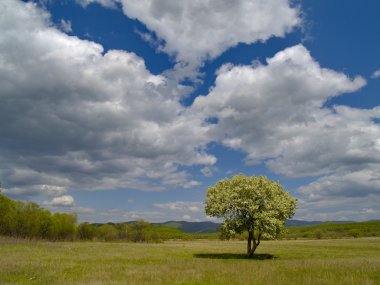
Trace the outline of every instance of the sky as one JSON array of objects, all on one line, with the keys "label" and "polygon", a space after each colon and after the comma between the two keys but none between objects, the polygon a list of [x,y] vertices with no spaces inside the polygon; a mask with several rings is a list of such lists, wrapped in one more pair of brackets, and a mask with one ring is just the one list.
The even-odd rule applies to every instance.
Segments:
[{"label": "sky", "polygon": [[51,211],[77,213],[79,221],[100,222],[119,222],[142,219],[152,222],[175,220],[198,221],[214,220],[205,215],[203,202],[208,187],[235,174],[263,175],[283,185],[299,202],[294,218],[304,220],[343,220],[360,221],[380,218],[380,36],[380,1],[278,0],[89,0],[35,1],[1,0],[0,7],[0,176],[3,194],[17,200],[32,201]]}]

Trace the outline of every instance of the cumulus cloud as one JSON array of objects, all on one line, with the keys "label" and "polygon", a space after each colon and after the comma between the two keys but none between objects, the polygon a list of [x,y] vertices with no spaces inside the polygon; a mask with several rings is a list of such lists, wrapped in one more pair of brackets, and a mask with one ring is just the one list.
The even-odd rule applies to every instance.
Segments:
[{"label": "cumulus cloud", "polygon": [[161,209],[176,211],[183,212],[203,212],[204,208],[204,205],[200,202],[180,201],[174,201],[176,202],[160,203],[156,203],[152,205],[155,207]]},{"label": "cumulus cloud", "polygon": [[310,220],[333,221],[339,220],[342,221],[356,221],[360,220],[364,221],[369,220],[378,219],[380,212],[378,209],[378,205],[380,202],[380,196],[377,194],[370,194],[363,197],[357,196],[350,197],[329,195],[326,197],[315,198],[311,200],[299,198],[298,207],[295,217],[297,219]]},{"label": "cumulus cloud", "polygon": [[1,150],[1,175],[8,189],[16,188],[35,187],[46,184],[52,187],[73,187],[83,189],[105,189],[122,187],[158,191],[177,186],[191,187],[200,183],[191,179],[187,172],[178,170],[178,165],[215,164],[216,158],[206,153],[206,146],[209,140],[207,133],[210,126],[204,125],[199,117],[188,118],[183,116],[184,108],[179,102],[178,88],[173,88],[162,75],[152,75],[146,68],[143,60],[134,54],[118,50],[111,50],[104,54],[101,45],[62,33],[51,24],[49,14],[34,4],[11,0],[1,1],[0,29],[8,32],[0,34],[0,88],[0,122],[2,131]]},{"label": "cumulus cloud", "polygon": [[192,219],[190,215],[183,215],[182,218],[184,220],[191,220]]},{"label": "cumulus cloud", "polygon": [[58,207],[60,206],[63,207],[70,207],[74,206],[74,199],[72,196],[68,195],[66,195],[62,196],[53,198],[50,202],[45,202],[46,206],[47,205]]},{"label": "cumulus cloud", "polygon": [[61,19],[60,23],[60,27],[64,32],[68,33],[72,32],[72,25],[70,20],[67,20],[67,21],[63,19]]},{"label": "cumulus cloud", "polygon": [[[377,133],[380,128],[371,122],[370,117],[377,116],[380,109],[366,110],[357,110],[346,107],[337,107],[333,109],[322,108],[326,100],[343,93],[356,91],[366,83],[362,77],[351,79],[341,73],[320,67],[301,44],[279,52],[274,57],[267,60],[267,65],[256,64],[251,66],[223,66],[218,73],[215,86],[208,96],[197,97],[192,107],[193,112],[203,112],[205,118],[216,117],[219,125],[211,131],[226,146],[247,152],[247,163],[259,163],[265,160],[268,166],[274,171],[291,176],[299,176],[323,174],[346,164],[350,158],[374,160],[373,152],[376,148]],[[360,149],[361,153],[354,151]],[[368,145],[368,141],[374,142]]]},{"label": "cumulus cloud", "polygon": [[272,37],[283,37],[297,26],[301,26],[302,20],[300,16],[301,12],[299,7],[292,7],[289,0],[240,0],[236,1],[204,0],[184,0],[180,1],[162,0],[76,0],[83,7],[96,2],[106,7],[115,8],[120,4],[126,16],[133,19],[137,19],[144,24],[152,32],[148,33],[137,31],[144,39],[158,49],[172,56],[176,63],[173,69],[166,72],[166,76],[177,83],[183,80],[190,80],[197,84],[201,82],[199,69],[205,60],[216,58],[228,49],[240,43],[250,44],[260,41],[265,41]]},{"label": "cumulus cloud", "polygon": [[67,191],[65,187],[58,186],[52,185],[47,185],[45,184],[41,185],[35,184],[37,185],[26,185],[24,186],[5,188],[3,193],[13,196],[27,197],[40,195],[41,196],[58,196],[66,193]]},{"label": "cumulus cloud", "polygon": [[206,177],[211,177],[213,176],[213,172],[211,168],[209,167],[205,167],[200,170],[202,174]]},{"label": "cumulus cloud", "polygon": [[[311,56],[305,47],[299,45],[283,50],[267,60],[266,64],[256,63],[250,66],[241,66],[225,65],[218,72],[215,86],[207,96],[198,97],[191,108],[194,113],[203,113],[204,118],[215,117],[219,120],[217,126],[210,131],[215,139],[221,142],[226,146],[247,153],[246,161],[249,165],[263,163],[273,171],[289,177],[320,177],[317,180],[298,189],[298,194],[309,203],[315,203],[319,200],[324,201],[333,197],[344,200],[346,205],[355,205],[343,198],[351,197],[379,195],[378,170],[380,166],[380,125],[375,122],[380,116],[380,106],[369,109],[359,109],[343,106],[324,107],[325,102],[330,98],[344,93],[357,91],[367,83],[362,77],[349,78],[345,74],[321,67]],[[357,206],[351,209],[359,210]]]},{"label": "cumulus cloud", "polygon": [[208,58],[215,58],[229,48],[241,43],[252,43],[266,40],[273,36],[282,37],[300,23],[299,10],[291,6],[288,0],[272,0],[268,1],[254,0],[225,1],[215,0],[187,0],[181,1],[159,0],[121,0],[124,13],[129,17],[138,19],[146,25],[150,30],[155,32],[157,36],[165,41],[161,49],[166,52],[175,56],[177,60],[192,63],[201,61]]},{"label": "cumulus cloud", "polygon": [[77,3],[84,7],[86,7],[91,4],[93,3],[97,3],[105,7],[111,8],[115,8],[118,6],[115,4],[121,1],[117,0],[75,0]]},{"label": "cumulus cloud", "polygon": [[[367,197],[378,197],[377,179],[380,160],[380,125],[375,123],[380,117],[380,108],[360,109],[344,106],[325,107],[326,100],[345,93],[357,91],[367,83],[361,76],[350,78],[346,75],[320,66],[304,46],[299,45],[285,49],[263,63],[241,66],[225,65],[218,71],[215,85],[207,95],[197,98],[191,107],[183,107],[179,101],[189,89],[175,81],[184,76],[195,77],[194,67],[206,59],[216,57],[224,51],[240,42],[248,44],[275,36],[283,36],[300,23],[299,10],[289,6],[289,1],[215,1],[122,1],[124,11],[130,18],[137,18],[164,40],[161,49],[176,57],[177,67],[161,75],[153,75],[146,68],[143,60],[133,53],[117,50],[104,51],[101,45],[65,34],[54,27],[47,12],[30,3],[13,0],[3,0],[0,4],[0,30],[7,31],[0,34],[0,124],[2,138],[0,142],[0,174],[6,192],[22,195],[49,195],[60,201],[69,189],[102,189],[129,188],[159,191],[174,187],[190,188],[199,185],[184,168],[200,164],[203,175],[210,175],[217,158],[207,152],[207,145],[211,142],[221,143],[228,147],[245,152],[247,164],[264,163],[273,171],[291,177],[315,176],[317,180],[299,189],[306,203],[325,201],[322,197],[350,197],[352,202],[360,192]],[[198,213],[204,207],[199,203],[178,201],[153,205],[162,210]],[[115,5],[115,1],[82,1],[82,5],[98,2],[105,6]],[[124,218],[147,217],[148,213],[137,213],[129,211]],[[374,209],[373,205],[367,205],[362,209]],[[210,123],[210,118],[216,118],[217,123]]]},{"label": "cumulus cloud", "polygon": [[110,222],[122,222],[138,220],[146,220],[152,222],[160,222],[168,220],[165,214],[158,211],[143,211],[145,210],[136,211],[126,210],[115,208],[116,209],[102,210],[97,210],[96,215],[92,214],[88,214],[84,213],[85,214],[80,215],[80,219],[86,221]]},{"label": "cumulus cloud", "polygon": [[377,70],[372,74],[371,78],[375,79],[380,77],[380,69],[378,70]]},{"label": "cumulus cloud", "polygon": [[303,215],[299,216],[304,220],[329,221],[367,221],[375,219],[379,219],[380,211],[375,210],[373,209],[363,208],[356,210],[346,210],[327,212],[314,212],[306,211]]},{"label": "cumulus cloud", "polygon": [[368,166],[364,169],[349,172],[337,173],[320,178],[310,184],[300,187],[300,192],[306,195],[310,201],[328,197],[328,196],[363,197],[373,194],[380,194],[380,172],[377,164],[372,167]]}]

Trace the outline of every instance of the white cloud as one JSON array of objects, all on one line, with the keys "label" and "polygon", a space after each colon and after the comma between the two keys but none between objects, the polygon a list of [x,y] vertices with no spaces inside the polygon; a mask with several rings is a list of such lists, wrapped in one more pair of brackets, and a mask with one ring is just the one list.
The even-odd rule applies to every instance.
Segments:
[{"label": "white cloud", "polygon": [[373,194],[380,195],[380,176],[379,165],[375,163],[372,167],[368,166],[366,168],[355,171],[346,171],[342,173],[335,173],[318,179],[310,184],[300,187],[299,191],[305,195],[309,201],[313,201],[323,199],[330,196],[345,197],[364,197]]},{"label": "white cloud", "polygon": [[12,0],[1,1],[0,29],[8,32],[0,34],[0,51],[2,55],[0,63],[0,100],[0,121],[3,138],[0,142],[1,158],[1,176],[8,189],[39,187],[45,184],[54,187],[89,189],[109,189],[118,187],[160,191],[172,187],[191,187],[201,184],[193,179],[184,171],[178,171],[178,165],[190,166],[196,164],[210,165],[216,163],[216,158],[206,153],[209,126],[204,125],[201,118],[183,116],[185,109],[179,102],[182,87],[169,82],[166,77],[153,75],[147,70],[143,60],[132,53],[116,50],[109,51],[103,55],[103,46],[67,35],[54,28],[49,19],[49,14],[33,4]]},{"label": "white cloud", "polygon": [[[122,1],[125,14],[142,22],[166,42],[162,49],[176,57],[178,66],[162,75],[153,75],[146,68],[143,60],[134,54],[118,50],[104,51],[101,45],[61,33],[50,21],[49,14],[33,4],[14,0],[3,0],[0,4],[0,32],[0,124],[2,138],[0,142],[0,177],[8,193],[23,195],[45,195],[65,197],[67,189],[99,189],[130,188],[159,191],[174,187],[190,188],[199,185],[182,167],[200,164],[207,176],[217,158],[207,153],[207,145],[214,141],[247,153],[247,163],[264,163],[272,170],[290,177],[303,176],[322,176],[300,190],[307,204],[348,196],[353,197],[365,192],[366,197],[378,196],[376,177],[380,162],[380,125],[373,120],[380,118],[380,107],[369,109],[358,109],[342,106],[324,107],[325,102],[332,97],[356,91],[367,83],[362,77],[350,78],[343,74],[320,66],[302,45],[294,46],[278,53],[264,64],[256,63],[249,66],[224,65],[218,72],[215,86],[207,96],[198,97],[190,108],[183,107],[179,102],[188,89],[175,81],[184,76],[196,77],[194,67],[207,58],[213,58],[240,42],[249,43],[267,39],[272,36],[283,36],[300,22],[298,9],[289,7],[289,1],[239,1],[233,2],[212,0],[204,1]],[[199,213],[204,207],[194,202],[176,201],[171,203],[155,204],[157,208],[185,212]],[[152,213],[124,212],[126,218],[134,216],[147,217]],[[207,118],[218,117],[218,124],[207,124]],[[115,1],[101,1],[104,6],[112,6]],[[347,180],[360,190],[348,187]],[[84,6],[96,1],[80,1]],[[376,209],[369,204],[362,209]]]},{"label": "white cloud", "polygon": [[372,74],[371,78],[375,79],[380,77],[380,69],[378,70],[377,70]]},{"label": "white cloud", "polygon": [[[365,84],[365,80],[359,76],[352,80],[343,74],[319,66],[301,44],[287,49],[267,60],[267,65],[239,66],[224,66],[219,70],[215,86],[208,96],[197,97],[191,109],[195,113],[203,112],[204,118],[217,117],[220,122],[211,131],[215,137],[229,147],[246,151],[248,163],[259,163],[265,159],[271,170],[291,176],[316,175],[326,173],[348,163],[349,158],[373,160],[377,153],[376,144],[379,127],[370,121],[371,116],[379,116],[380,109],[366,110],[358,110],[345,107],[337,107],[333,110],[322,107],[326,100],[343,93],[356,91]],[[361,153],[355,153],[355,149],[361,149]]]},{"label": "white cloud", "polygon": [[18,187],[13,187],[4,189],[4,194],[9,194],[13,196],[34,196],[38,195],[47,196],[57,196],[65,194],[67,191],[65,187],[58,186],[52,185],[47,185],[45,184],[41,185],[35,184],[37,185],[25,185]]},{"label": "white cloud", "polygon": [[68,33],[72,32],[72,25],[70,20],[67,20],[67,21],[63,19],[61,19],[60,23],[60,27],[64,32]]},{"label": "white cloud", "polygon": [[380,213],[379,211],[374,215],[369,215],[361,210],[360,209],[356,211],[352,210],[346,210],[329,212],[307,213],[303,215],[302,216],[302,220],[317,221],[367,221],[372,219],[376,219],[378,218]]},{"label": "white cloud", "polygon": [[217,167],[215,166],[207,166],[202,168],[201,168],[200,172],[206,177],[213,177],[213,175],[219,171]]},{"label": "white cloud", "polygon": [[87,207],[75,207],[75,206],[71,208],[72,212],[76,213],[77,214],[91,214],[93,215],[96,211],[95,209]]},{"label": "white cloud", "polygon": [[162,213],[157,211],[127,211],[119,209],[117,210],[119,211],[108,211],[100,212],[97,216],[97,218],[101,217],[101,220],[106,221],[121,222],[137,220],[145,220],[151,222],[159,222],[165,220],[165,214]]},{"label": "white cloud", "polygon": [[182,218],[184,220],[191,220],[192,219],[190,215],[183,215]]},{"label": "white cloud", "polygon": [[61,206],[66,207],[70,207],[74,206],[74,199],[72,196],[68,195],[66,195],[62,196],[53,198],[50,202],[46,202],[43,204],[57,207]]},{"label": "white cloud", "polygon": [[200,202],[180,201],[174,201],[176,202],[160,203],[156,203],[152,205],[155,207],[161,209],[174,211],[185,212],[190,212],[199,213],[204,211],[204,205]]},{"label": "white cloud", "polygon": [[201,82],[199,68],[205,60],[216,58],[224,52],[240,43],[250,44],[260,41],[265,41],[272,37],[283,37],[296,27],[302,25],[301,13],[299,7],[292,7],[289,0],[238,0],[233,2],[224,0],[184,0],[180,1],[160,0],[77,0],[78,3],[85,7],[91,3],[97,2],[105,7],[115,8],[120,4],[128,18],[137,19],[147,26],[152,33],[138,32],[142,38],[159,50],[169,54],[176,60],[175,67],[164,74],[173,81],[191,80],[195,83]]},{"label": "white cloud", "polygon": [[184,0],[180,1],[160,0],[121,0],[124,12],[129,18],[136,18],[145,24],[148,28],[156,33],[159,38],[163,39],[166,43],[160,48],[164,51],[175,56],[176,60],[199,65],[205,58],[215,58],[229,48],[241,43],[249,44],[259,41],[265,41],[273,36],[282,37],[300,23],[299,9],[290,7],[289,0],[248,0],[229,1],[213,0]]},{"label": "white cloud", "polygon": [[298,191],[301,195],[298,204],[298,209],[295,218],[310,220],[355,220],[364,220],[378,219],[380,212],[378,208],[380,201],[380,175],[378,164],[368,165],[364,168],[356,171],[350,171],[346,170],[329,175],[324,176],[309,184],[299,187]]},{"label": "white cloud", "polygon": [[206,220],[217,223],[220,222],[220,219],[219,219],[215,217],[206,216]]},{"label": "white cloud", "polygon": [[31,169],[23,167],[16,167],[10,168],[10,167],[2,169],[2,175],[6,178],[7,184],[14,185],[18,185],[24,189],[11,188],[7,190],[17,195],[23,193],[24,191],[34,193],[45,193],[46,195],[53,196],[60,195],[66,192],[66,186],[69,186],[70,180],[64,177],[57,175],[53,175],[46,173],[41,172]]},{"label": "white cloud", "polygon": [[[291,177],[320,176],[318,180],[300,188],[298,193],[309,205],[318,201],[325,202],[335,196],[333,206],[337,207],[339,199],[345,200],[346,205],[353,205],[345,198],[361,196],[369,200],[370,195],[379,196],[380,140],[380,125],[373,120],[380,118],[380,107],[369,109],[359,109],[343,106],[324,107],[325,102],[330,98],[344,93],[357,91],[367,83],[361,76],[351,79],[345,75],[319,66],[302,44],[277,53],[273,58],[267,59],[267,65],[256,63],[251,66],[238,66],[226,65],[219,70],[215,85],[208,95],[196,98],[191,110],[195,114],[203,113],[204,118],[214,117],[218,118],[218,124],[210,130],[215,140],[221,141],[224,145],[247,153],[247,162],[252,164],[265,163],[272,171]],[[309,215],[318,214],[317,209],[309,210]],[[361,211],[356,207],[355,212]]]},{"label": "white cloud", "polygon": [[97,3],[105,7],[112,8],[117,8],[116,3],[121,2],[118,0],[75,0],[77,3],[84,7],[86,7],[91,4],[93,3]]},{"label": "white cloud", "polygon": [[299,200],[298,208],[294,219],[328,221],[365,221],[378,219],[380,212],[378,209],[378,205],[380,202],[380,195],[371,195],[363,197],[336,197],[328,196],[327,198],[323,198],[318,201],[314,200],[313,201]]},{"label": "white cloud", "polygon": [[202,174],[206,177],[211,177],[213,176],[213,172],[211,168],[209,167],[205,167],[200,170]]}]

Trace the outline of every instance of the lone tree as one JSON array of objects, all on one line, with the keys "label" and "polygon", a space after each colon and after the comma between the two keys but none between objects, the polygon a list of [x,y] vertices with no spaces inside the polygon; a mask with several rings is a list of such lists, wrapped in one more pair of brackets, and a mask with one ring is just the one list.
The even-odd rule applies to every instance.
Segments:
[{"label": "lone tree", "polygon": [[269,239],[277,237],[283,231],[285,221],[293,216],[296,208],[297,199],[291,197],[289,193],[285,191],[281,185],[275,182],[269,180],[264,176],[246,176],[241,174],[228,179],[219,180],[215,185],[208,188],[205,204],[205,210],[207,215],[219,218],[225,218],[221,228],[223,236],[227,238],[248,231],[247,255],[251,258],[260,242],[261,238],[265,238]]}]

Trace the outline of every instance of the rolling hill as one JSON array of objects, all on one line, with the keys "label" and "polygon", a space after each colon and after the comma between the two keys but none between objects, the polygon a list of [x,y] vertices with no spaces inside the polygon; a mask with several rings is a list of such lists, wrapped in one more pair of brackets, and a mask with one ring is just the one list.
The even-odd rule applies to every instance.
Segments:
[{"label": "rolling hill", "polygon": [[213,233],[217,232],[220,226],[220,224],[219,223],[209,222],[197,222],[177,221],[167,221],[169,222],[159,223],[153,223],[156,225],[164,226],[178,229],[184,232],[189,233]]},{"label": "rolling hill", "polygon": [[[177,221],[167,221],[169,222],[157,223],[153,223],[156,225],[164,226],[173,228],[178,229],[184,232],[189,233],[213,233],[217,232],[220,227],[220,223],[208,222],[210,221],[200,222]],[[313,221],[293,220],[286,221],[286,227],[310,226],[321,224],[326,222],[318,221]],[[347,223],[345,222],[339,222],[336,221],[328,223]]]}]

